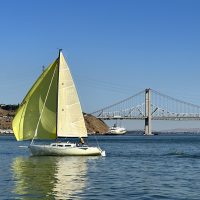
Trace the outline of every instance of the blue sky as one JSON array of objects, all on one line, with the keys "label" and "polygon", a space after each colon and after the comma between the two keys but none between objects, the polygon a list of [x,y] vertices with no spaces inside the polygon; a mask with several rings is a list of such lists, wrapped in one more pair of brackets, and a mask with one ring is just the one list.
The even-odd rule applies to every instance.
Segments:
[{"label": "blue sky", "polygon": [[152,88],[170,96],[200,105],[200,14],[200,1],[195,0],[105,0],[19,0],[1,1],[0,14],[0,78],[1,82],[0,89],[1,93],[0,103],[19,103],[25,95],[42,70],[43,65],[47,66],[58,56],[58,48],[62,48],[69,65],[77,86],[83,108],[87,112],[91,112],[134,94],[146,88]]}]

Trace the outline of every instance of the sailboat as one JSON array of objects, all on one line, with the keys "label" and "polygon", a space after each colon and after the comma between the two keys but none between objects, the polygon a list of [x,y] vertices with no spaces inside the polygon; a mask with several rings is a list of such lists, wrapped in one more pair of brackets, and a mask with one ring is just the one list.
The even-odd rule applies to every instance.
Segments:
[{"label": "sailboat", "polygon": [[[18,141],[27,140],[32,140],[28,147],[33,155],[41,156],[46,155],[71,156],[95,156],[100,155],[105,156],[105,152],[99,147],[93,147],[86,145],[80,145],[76,143],[68,141],[67,142],[59,141],[60,138],[83,138],[87,137],[87,132],[80,103],[75,85],[69,68],[62,52],[62,50],[59,50],[58,58],[50,65],[46,68],[34,84],[25,97],[22,102],[13,120],[12,125],[15,136]],[[49,144],[36,144],[36,140],[50,140],[56,140]]]}]

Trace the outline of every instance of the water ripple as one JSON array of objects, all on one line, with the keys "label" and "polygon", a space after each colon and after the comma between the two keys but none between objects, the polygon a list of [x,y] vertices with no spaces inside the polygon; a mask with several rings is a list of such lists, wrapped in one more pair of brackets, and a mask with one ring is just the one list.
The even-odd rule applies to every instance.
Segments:
[{"label": "water ripple", "polygon": [[36,199],[73,199],[100,200],[104,199],[109,200],[123,199],[144,200],[156,200],[169,199],[186,200],[186,199],[195,200],[200,199],[200,177],[199,173],[200,159],[200,136],[176,137],[153,137],[146,139],[146,137],[122,136],[118,137],[99,137],[99,142],[102,147],[107,153],[107,157],[30,157],[28,152],[24,149],[22,150],[18,148],[18,143],[14,140],[8,139],[0,140],[0,153],[1,157],[0,172],[0,199],[23,199],[27,200]]}]

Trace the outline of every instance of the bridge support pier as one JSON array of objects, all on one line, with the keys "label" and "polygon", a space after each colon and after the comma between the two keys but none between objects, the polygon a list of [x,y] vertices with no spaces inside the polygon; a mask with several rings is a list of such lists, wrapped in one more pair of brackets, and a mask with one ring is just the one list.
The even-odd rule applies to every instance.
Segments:
[{"label": "bridge support pier", "polygon": [[145,123],[144,134],[147,135],[152,135],[152,131],[151,120],[151,89],[146,89],[145,92]]}]

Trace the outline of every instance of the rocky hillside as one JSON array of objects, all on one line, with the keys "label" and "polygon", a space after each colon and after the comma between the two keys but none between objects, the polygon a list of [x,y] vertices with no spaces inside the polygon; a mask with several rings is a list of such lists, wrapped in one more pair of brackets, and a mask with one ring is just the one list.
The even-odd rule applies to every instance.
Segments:
[{"label": "rocky hillside", "polygon": [[102,134],[108,132],[109,127],[108,127],[106,123],[101,120],[100,120],[93,116],[89,114],[84,114],[84,117],[88,133],[93,133]]},{"label": "rocky hillside", "polygon": [[[19,107],[16,105],[1,105],[0,108],[0,129],[12,129],[12,125],[11,125],[13,117],[14,117],[16,110]],[[95,133],[102,134],[107,132],[109,128],[104,122],[89,114],[85,114],[84,112],[84,117],[86,125],[87,130],[89,134],[93,134]]]},{"label": "rocky hillside", "polygon": [[1,105],[0,110],[0,129],[11,129],[11,124],[13,117],[14,117],[16,108],[14,109],[13,109],[9,107],[2,107]]}]

